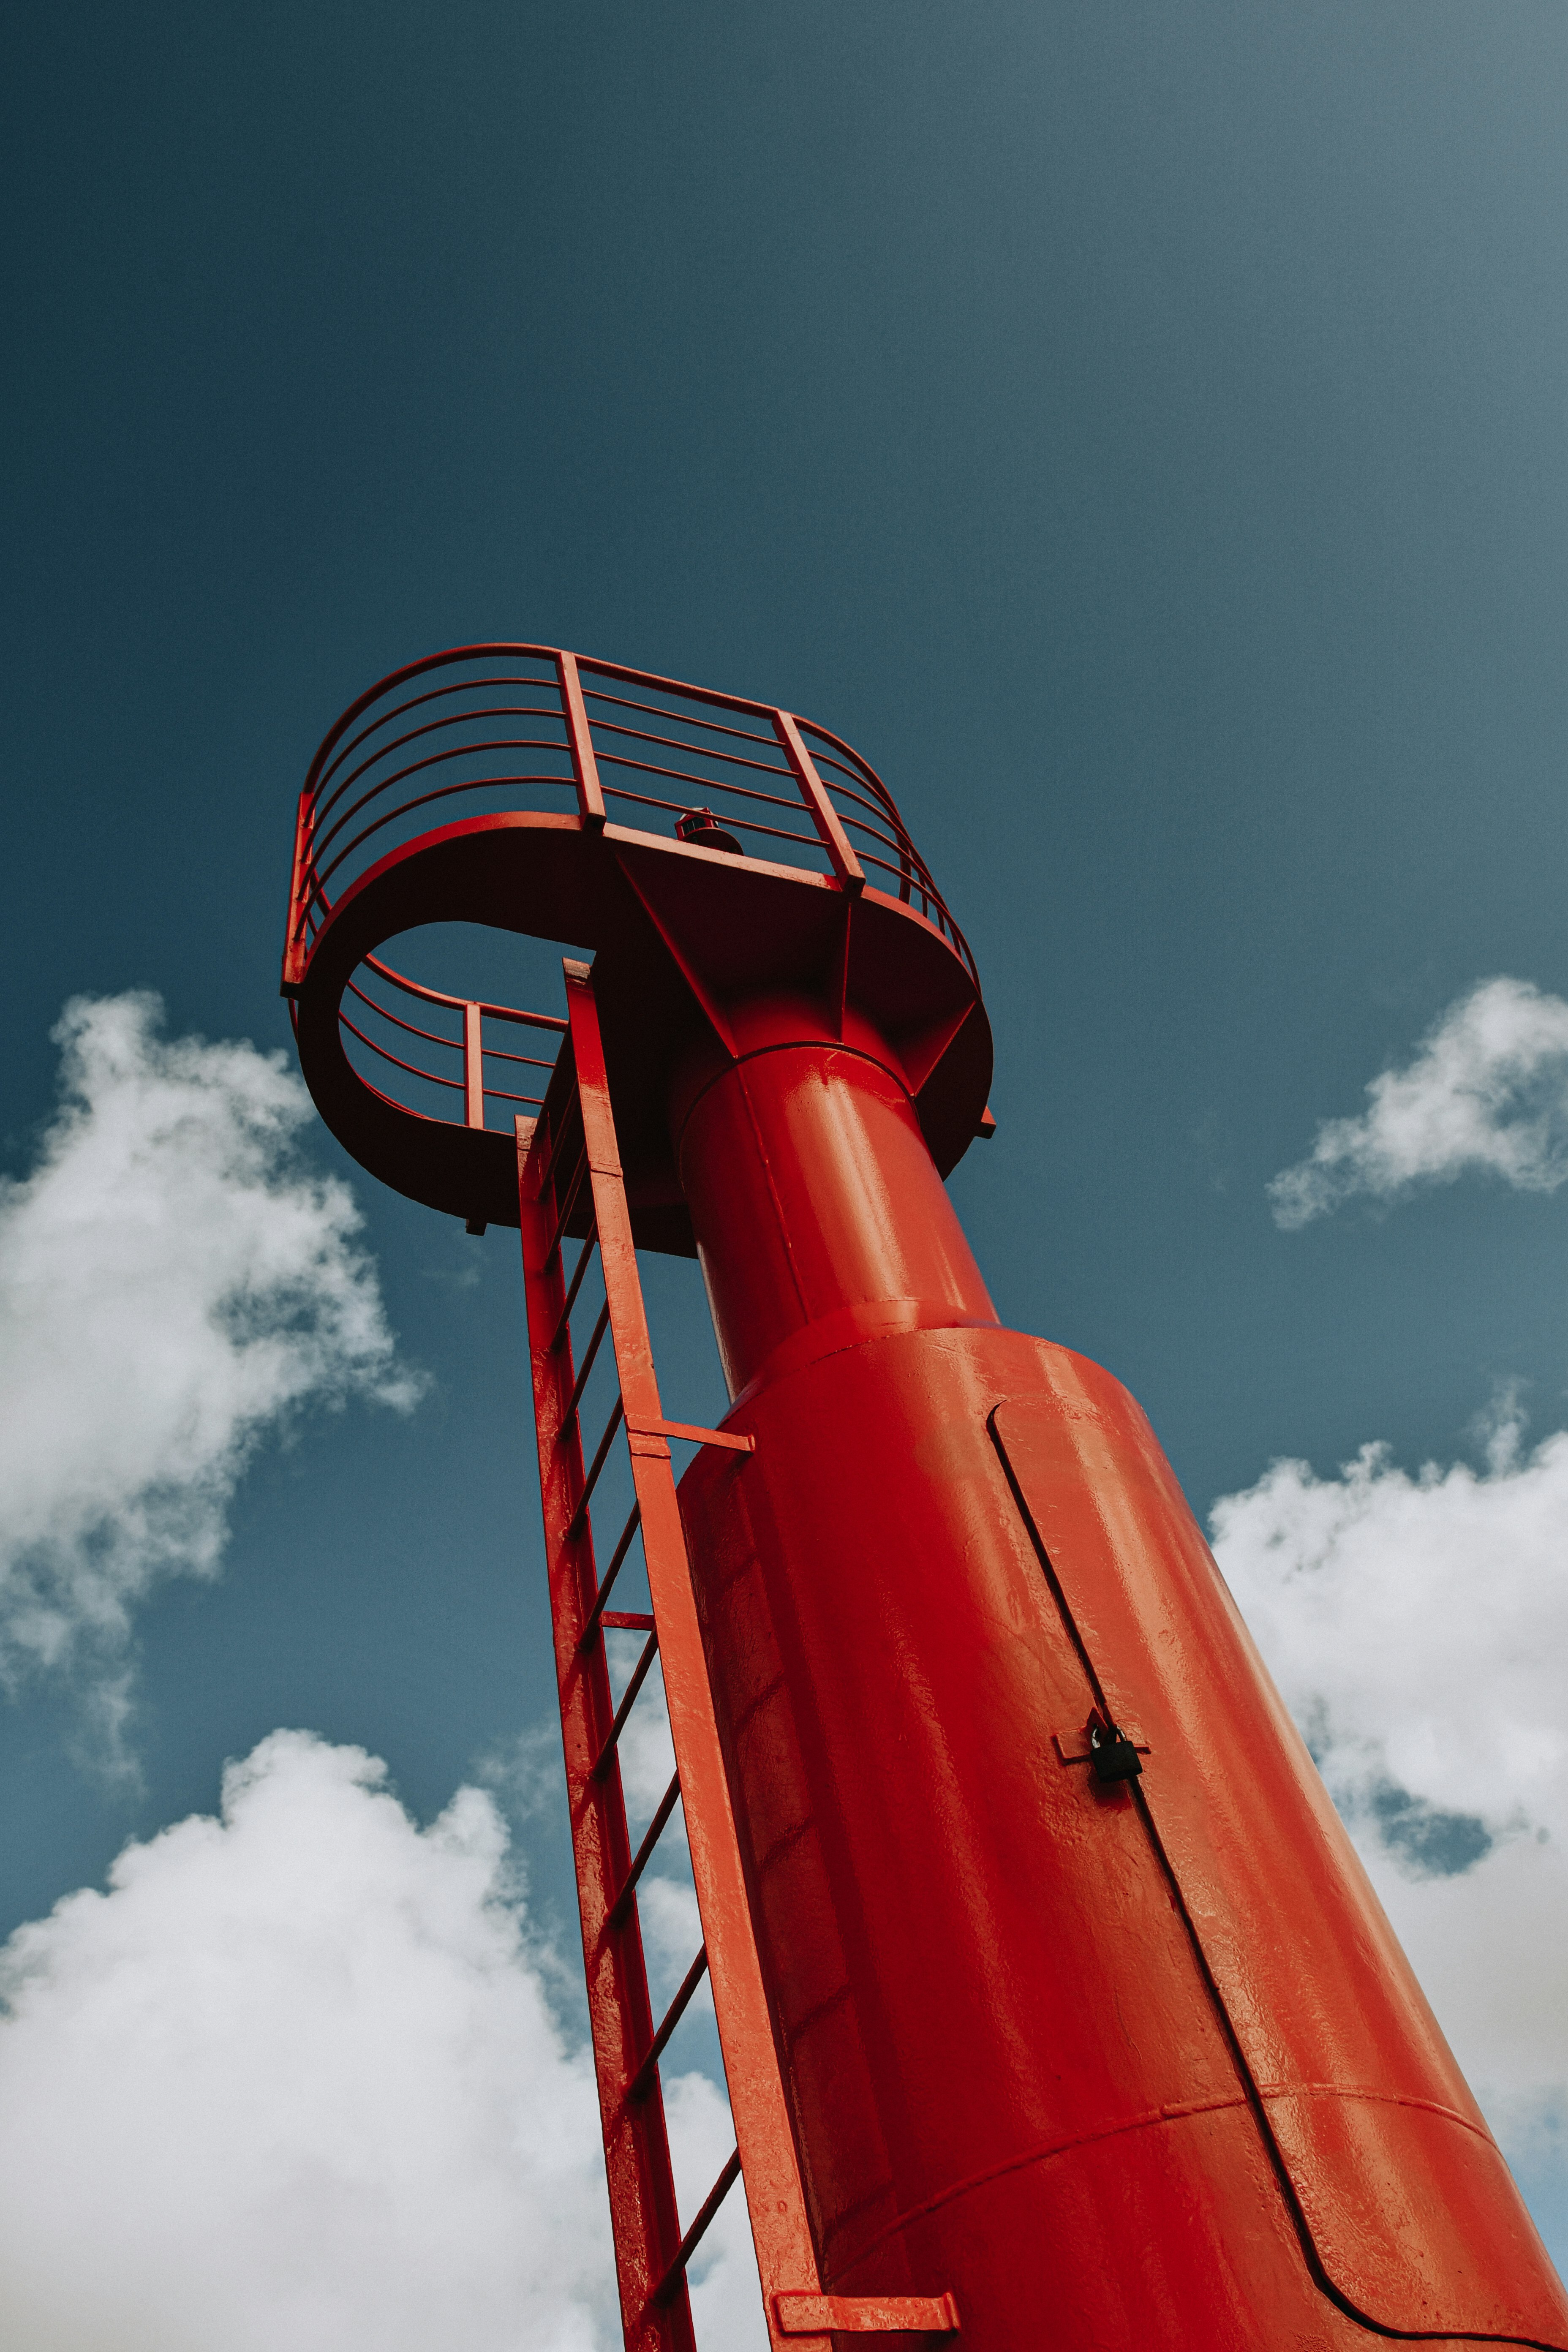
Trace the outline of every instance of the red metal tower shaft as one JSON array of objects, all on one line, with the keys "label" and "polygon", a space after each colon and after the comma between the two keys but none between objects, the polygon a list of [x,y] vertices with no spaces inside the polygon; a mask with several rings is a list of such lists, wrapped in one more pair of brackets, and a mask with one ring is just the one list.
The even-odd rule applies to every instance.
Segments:
[{"label": "red metal tower shaft", "polygon": [[[757,1441],[743,1468],[700,1460],[681,1486],[710,1669],[826,2286],[888,2294],[952,2282],[975,2352],[1049,2340],[1065,2346],[1205,2347],[1366,2340],[1363,2328],[1562,2340],[1560,2297],[1480,2117],[1137,1406],[1103,1370],[998,1324],[889,1053],[862,1027],[851,1050],[775,1000],[729,1013],[735,1055],[677,1089],[679,1167],[736,1405],[726,1422]],[[1087,1753],[1093,1712],[1123,1721],[1147,1754],[1142,1780],[1100,1783]]]},{"label": "red metal tower shaft", "polygon": [[849,1042],[822,1035],[819,1016],[809,1003],[772,998],[731,1012],[734,1055],[703,1055],[683,1075],[671,1109],[682,1192],[690,1212],[722,1361],[732,1398],[756,1380],[862,1340],[915,1328],[996,1324],[995,1311],[926,1141],[896,1059],[866,1023],[848,1024]]}]

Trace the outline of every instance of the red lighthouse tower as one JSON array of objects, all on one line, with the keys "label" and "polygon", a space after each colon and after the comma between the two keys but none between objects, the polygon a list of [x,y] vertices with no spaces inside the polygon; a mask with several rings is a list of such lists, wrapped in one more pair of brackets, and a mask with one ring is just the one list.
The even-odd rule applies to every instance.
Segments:
[{"label": "red lighthouse tower", "polygon": [[[623,2316],[629,2352],[685,2352],[692,2339],[685,2267],[720,2199],[742,2178],[775,2347],[955,2336],[973,2352],[1349,2352],[1379,2338],[1568,2347],[1568,2300],[1138,1405],[1092,1362],[1000,1325],[942,1181],[987,1120],[991,1040],[972,957],[882,783],[848,745],[785,711],[545,648],[492,645],[416,663],[365,694],[329,733],[300,796],[285,972],[304,1073],[324,1117],[351,1151],[399,1191],[469,1222],[521,1226],[556,1664]],[[711,1979],[738,2149],[694,2214],[677,2212],[658,2089],[658,2058],[704,1970]],[[399,932],[458,920],[566,946],[564,1016],[445,995],[401,977],[378,953]],[[718,1430],[665,1417],[637,1272],[639,1249],[699,1259],[732,1402]],[[704,1943],[666,2017],[652,2016],[636,1906],[643,1870],[678,1802],[684,1806]],[[678,1772],[634,1853],[616,1761],[623,1724],[657,1654],[668,1696]],[[604,1637],[643,1637],[631,1685],[613,1702]],[[616,1608],[616,1580],[642,1559],[650,1606]],[[590,1381],[609,1368],[614,1400],[587,1427]],[[603,1517],[619,1458],[631,1507]],[[671,1447],[698,1449],[677,1488]]]}]

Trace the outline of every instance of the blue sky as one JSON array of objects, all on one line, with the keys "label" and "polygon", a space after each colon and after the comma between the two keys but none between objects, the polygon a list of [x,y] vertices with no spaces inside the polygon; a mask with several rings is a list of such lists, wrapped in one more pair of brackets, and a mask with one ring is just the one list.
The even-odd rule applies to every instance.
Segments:
[{"label": "blue sky", "polygon": [[[1130,5],[611,5],[107,9],[64,3],[9,28],[7,453],[5,1167],[26,1180],[55,1110],[60,1008],[73,996],[158,991],[170,1036],[288,1044],[276,983],[293,798],[320,734],[363,686],[423,651],[478,638],[542,639],[786,704],[846,735],[885,775],[977,955],[997,1040],[996,1139],[962,1164],[952,1189],[1003,1315],[1107,1362],[1146,1405],[1196,1508],[1253,1494],[1236,1559],[1289,1688],[1342,1708],[1342,1798],[1418,1934],[1489,1865],[1401,1879],[1387,1786],[1523,1853],[1548,1818],[1527,1780],[1389,1779],[1373,1716],[1440,1686],[1459,1720],[1515,1699],[1517,1658],[1561,1621],[1557,1488],[1529,1451],[1568,1423],[1560,1105],[1568,572],[1568,23],[1556,6]],[[205,1577],[151,1575],[113,1660],[18,1664],[1,1718],[0,1933],[96,1885],[125,1842],[216,1811],[222,1769],[282,1726],[383,1758],[414,1822],[429,1825],[485,1768],[513,1810],[538,1935],[571,1955],[560,1827],[516,1749],[551,1706],[514,1241],[462,1231],[381,1191],[308,1124],[300,1167],[350,1186],[364,1224],[332,1264],[396,1340],[343,1339],[314,1386],[263,1402]],[[1521,985],[1514,1110],[1541,1133],[1523,1178],[1494,1151],[1374,1162],[1360,1194],[1289,1231],[1266,1190],[1484,980]],[[1449,1538],[1392,1538],[1359,1581],[1343,1569],[1342,1465],[1378,1441],[1394,1470],[1472,1465],[1496,1554],[1431,1592],[1422,1564]],[[1568,2249],[1568,1987],[1540,1989],[1539,2111],[1514,2149],[1543,2221]],[[1342,1610],[1318,1643],[1278,1615],[1267,1560],[1316,1511]],[[700,1418],[720,1390],[684,1268],[656,1271],[670,1398]],[[304,1749],[268,1752],[299,1803],[379,1802]],[[65,1410],[89,1421],[118,1373],[103,1338]],[[38,1349],[91,1307],[32,1296]],[[1563,1681],[1529,1686],[1547,1745],[1568,1718]],[[199,1063],[188,1082],[254,1099],[255,1074]],[[1351,1694],[1342,1668],[1363,1636],[1389,1668]],[[1560,1879],[1541,1879],[1529,1918],[1568,1924]],[[124,1704],[118,1761],[104,1749],[104,1676]],[[1311,1464],[1289,1494],[1256,1490],[1279,1456]],[[1376,1533],[1400,1496],[1378,1486],[1356,1524]],[[1487,1652],[1505,1586],[1521,1631]],[[1527,2097],[1528,2051],[1498,2101]]]}]

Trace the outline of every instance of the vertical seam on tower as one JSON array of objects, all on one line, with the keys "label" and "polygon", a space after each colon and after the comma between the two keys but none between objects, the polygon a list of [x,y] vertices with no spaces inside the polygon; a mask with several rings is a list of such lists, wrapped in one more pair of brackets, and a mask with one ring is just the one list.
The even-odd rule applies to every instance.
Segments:
[{"label": "vertical seam on tower", "polygon": [[[1181,1924],[1221,2036],[1227,2048],[1310,2277],[1326,2300],[1371,2334],[1413,2341],[1410,2332],[1394,2328],[1365,2313],[1331,2278],[1277,2137],[1262,2092],[1200,1935],[1183,1886],[1143,1790],[1133,1784],[1130,1792],[1146,1839]],[[1110,1716],[1109,1703],[1097,1668],[995,1422],[1005,1398],[988,1413],[986,1427],[1047,1587],[1100,1707]],[[1528,2342],[1518,2337],[1466,2340]]]},{"label": "vertical seam on tower", "polygon": [[742,1064],[736,1062],[735,1074],[774,1211],[777,1228],[799,1307],[805,1322],[809,1323],[812,1318],[797,1266],[787,1222],[774,1179],[770,1159],[750,1094]]}]

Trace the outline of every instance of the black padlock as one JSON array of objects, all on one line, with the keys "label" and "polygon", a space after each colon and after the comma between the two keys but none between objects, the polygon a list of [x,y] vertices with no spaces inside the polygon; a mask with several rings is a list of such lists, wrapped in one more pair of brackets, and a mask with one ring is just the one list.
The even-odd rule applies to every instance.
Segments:
[{"label": "black padlock", "polygon": [[1088,1727],[1091,1766],[1096,1779],[1102,1783],[1115,1783],[1139,1777],[1142,1770],[1142,1759],[1136,1747],[1115,1724],[1104,1721],[1098,1714],[1091,1717]]}]

